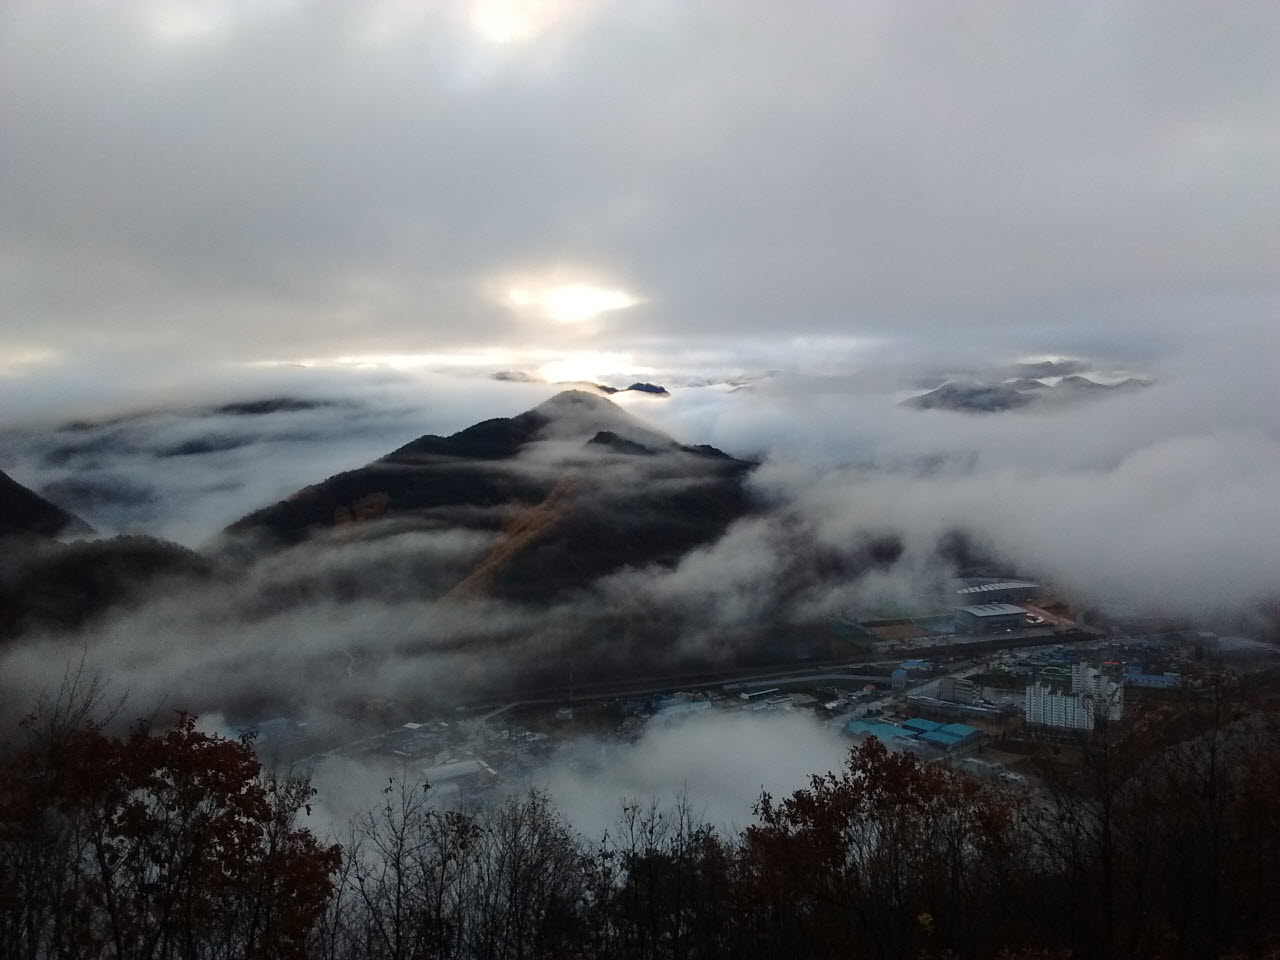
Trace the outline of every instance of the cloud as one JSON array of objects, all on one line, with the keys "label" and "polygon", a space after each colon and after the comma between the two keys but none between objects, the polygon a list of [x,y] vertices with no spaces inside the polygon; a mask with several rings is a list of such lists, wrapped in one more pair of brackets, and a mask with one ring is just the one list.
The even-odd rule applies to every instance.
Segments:
[{"label": "cloud", "polygon": [[[5,8],[2,175],[13,188],[0,197],[1,340],[7,351],[73,363],[96,351],[119,352],[131,374],[157,377],[177,358],[240,360],[439,351],[483,344],[642,349],[663,343],[718,351],[745,340],[857,336],[899,343],[1087,351],[1121,314],[1135,350],[1184,328],[1169,306],[1195,301],[1220,315],[1256,307],[1276,285],[1276,93],[1270,77],[1280,31],[1273,5],[1143,1],[1033,8],[987,1],[944,12],[926,3],[692,8],[682,2],[549,4],[523,28],[484,5],[459,5],[137,2],[58,5],[22,0]],[[616,287],[645,302],[602,318],[598,331],[530,326],[490,295],[494,279],[512,275]],[[521,42],[496,43],[475,25],[508,21]]]},{"label": "cloud", "polygon": [[[779,797],[807,785],[810,776],[842,768],[850,743],[835,730],[802,713],[746,714],[730,709],[692,716],[675,726],[648,725],[634,744],[585,736],[566,744],[557,754],[525,771],[503,770],[505,791],[516,793],[532,788],[545,791],[573,829],[592,840],[616,829],[624,803],[657,804],[668,811],[678,802],[686,799],[694,816],[728,829],[751,822],[753,806],[764,790]],[[320,822],[331,822],[340,835],[348,817],[376,806],[390,776],[413,783],[430,761],[404,764],[384,759],[334,757],[325,759],[315,770]]]}]

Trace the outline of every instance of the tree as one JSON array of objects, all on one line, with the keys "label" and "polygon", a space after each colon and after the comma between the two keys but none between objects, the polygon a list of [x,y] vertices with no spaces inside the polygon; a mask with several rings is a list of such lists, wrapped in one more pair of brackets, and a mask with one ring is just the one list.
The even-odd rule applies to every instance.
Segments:
[{"label": "tree", "polygon": [[809,787],[778,803],[765,794],[756,808],[760,823],[746,829],[742,857],[739,916],[756,927],[763,952],[794,950],[811,955],[905,957],[927,948],[951,948],[967,954],[994,936],[1017,937],[1010,925],[1019,873],[1017,833],[1012,803],[996,790],[937,763],[927,764],[906,753],[891,753],[873,737],[851,753],[843,773],[814,776]]},{"label": "tree", "polygon": [[330,894],[341,853],[293,824],[313,793],[305,778],[264,776],[248,740],[230,740],[198,731],[193,716],[180,713],[170,728],[154,735],[141,723],[122,738],[110,736],[90,716],[89,704],[54,703],[28,717],[0,764],[0,954],[5,957],[202,958],[287,958],[304,956],[312,928]]}]

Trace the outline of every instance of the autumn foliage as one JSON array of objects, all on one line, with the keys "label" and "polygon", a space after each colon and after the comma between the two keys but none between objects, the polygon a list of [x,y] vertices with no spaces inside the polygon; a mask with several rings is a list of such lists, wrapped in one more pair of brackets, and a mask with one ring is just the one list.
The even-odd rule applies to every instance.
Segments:
[{"label": "autumn foliage", "polygon": [[24,724],[25,743],[9,754],[0,773],[0,956],[150,958],[229,956],[249,958],[305,957],[309,933],[330,895],[341,852],[292,824],[312,792],[305,780],[264,777],[249,743],[211,736],[196,730],[193,717],[180,714],[171,727],[155,735],[140,726],[122,738],[108,736],[88,718],[72,724],[34,714]]}]

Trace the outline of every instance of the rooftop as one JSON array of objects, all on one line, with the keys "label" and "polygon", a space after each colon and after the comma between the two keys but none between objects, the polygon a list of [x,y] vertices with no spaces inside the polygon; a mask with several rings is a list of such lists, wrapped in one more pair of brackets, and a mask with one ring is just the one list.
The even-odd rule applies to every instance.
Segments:
[{"label": "rooftop", "polygon": [[1033,582],[1021,580],[1004,580],[962,587],[957,590],[957,594],[966,595],[980,594],[984,592],[992,592],[1010,589],[1039,589],[1039,585]]},{"label": "rooftop", "polygon": [[964,612],[976,617],[1011,616],[1024,616],[1027,612],[1021,607],[1006,603],[988,603],[962,607]]},{"label": "rooftop", "polygon": [[968,737],[980,733],[979,729],[963,723],[951,723],[939,727],[938,732],[956,736],[962,738]]},{"label": "rooftop", "polygon": [[934,721],[921,718],[912,718],[903,722],[903,727],[918,732],[926,732],[936,730],[944,726],[944,724]]}]

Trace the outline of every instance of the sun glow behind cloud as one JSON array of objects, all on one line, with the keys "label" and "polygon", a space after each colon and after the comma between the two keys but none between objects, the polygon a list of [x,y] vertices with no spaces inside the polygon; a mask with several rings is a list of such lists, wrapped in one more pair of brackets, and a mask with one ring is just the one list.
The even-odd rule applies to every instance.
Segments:
[{"label": "sun glow behind cloud", "polygon": [[534,314],[561,324],[576,325],[594,320],[602,314],[631,307],[641,301],[622,289],[611,289],[584,283],[571,283],[548,286],[515,286],[506,293],[506,303],[523,312]]},{"label": "sun glow behind cloud", "polygon": [[534,349],[528,350],[494,348],[435,353],[367,354],[255,361],[245,365],[251,367],[296,367],[363,370],[392,370],[403,373],[428,372],[479,376],[501,372],[520,372],[548,382],[593,382],[622,377],[645,377],[659,374],[658,370],[639,361],[631,354],[613,351]]},{"label": "sun glow behind cloud", "polygon": [[512,45],[528,43],[536,39],[565,17],[568,11],[568,4],[559,0],[476,0],[471,7],[469,22],[476,33],[490,42],[501,45]]}]

